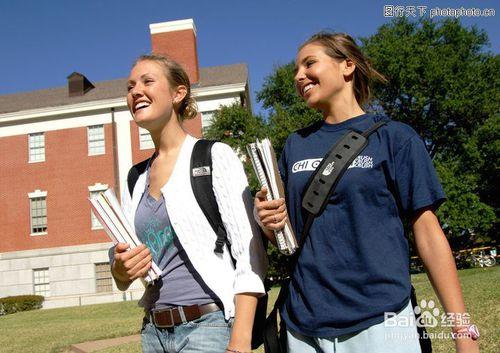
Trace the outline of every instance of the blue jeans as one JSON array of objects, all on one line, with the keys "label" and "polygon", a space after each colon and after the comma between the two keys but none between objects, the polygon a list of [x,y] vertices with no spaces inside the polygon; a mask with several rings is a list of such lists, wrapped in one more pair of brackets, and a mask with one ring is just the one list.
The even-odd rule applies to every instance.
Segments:
[{"label": "blue jeans", "polygon": [[[417,330],[415,325],[409,325],[405,327],[393,327],[382,322],[361,331],[337,337],[328,337],[322,338],[305,336],[287,329],[287,337],[288,353],[363,353],[367,352],[374,353],[421,353]],[[395,318],[404,318],[415,317],[410,302]]]},{"label": "blue jeans", "polygon": [[218,353],[225,352],[230,336],[233,320],[225,320],[223,311],[216,311],[202,316],[198,319],[166,329],[160,329],[155,327],[149,320],[145,319],[145,323],[141,332],[142,348],[142,353],[178,353],[176,352],[189,353],[195,352],[202,353]]}]

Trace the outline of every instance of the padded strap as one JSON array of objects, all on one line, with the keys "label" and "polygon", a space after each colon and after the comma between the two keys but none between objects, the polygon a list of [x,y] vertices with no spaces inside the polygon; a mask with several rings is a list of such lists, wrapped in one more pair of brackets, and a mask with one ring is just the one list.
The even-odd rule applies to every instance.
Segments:
[{"label": "padded strap", "polygon": [[129,193],[132,198],[134,188],[139,176],[145,171],[150,161],[153,157],[151,157],[135,165],[130,169],[127,177],[127,181]]},{"label": "padded strap", "polygon": [[192,152],[191,161],[191,184],[193,192],[198,203],[204,214],[217,236],[214,252],[222,255],[224,246],[227,241],[227,234],[222,221],[219,210],[213,190],[212,177],[212,163],[211,148],[216,141],[206,140],[198,140],[195,144]]}]

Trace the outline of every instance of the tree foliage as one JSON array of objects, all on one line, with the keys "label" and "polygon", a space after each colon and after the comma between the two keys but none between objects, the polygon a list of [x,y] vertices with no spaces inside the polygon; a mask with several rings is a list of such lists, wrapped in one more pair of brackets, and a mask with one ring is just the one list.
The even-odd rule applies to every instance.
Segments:
[{"label": "tree foliage", "polygon": [[221,109],[215,112],[212,124],[204,130],[204,137],[220,141],[226,143],[238,151],[244,152],[246,144],[254,142],[256,138],[261,138],[267,136],[267,126],[261,117],[253,115],[251,111],[237,103],[229,106],[222,106]]},{"label": "tree foliage", "polygon": [[216,140],[226,143],[236,150],[240,157],[244,162],[244,167],[250,184],[250,188],[254,194],[259,187],[258,181],[253,170],[251,163],[246,155],[246,145],[255,141],[256,138],[262,138],[268,135],[268,127],[260,116],[256,116],[247,108],[236,103],[229,106],[224,106],[219,110],[215,112],[213,122],[209,127],[204,130],[204,138]]},{"label": "tree foliage", "polygon": [[275,68],[274,72],[265,79],[262,89],[257,94],[257,100],[262,102],[264,108],[268,109],[269,116],[268,120],[269,130],[273,145],[277,153],[280,154],[284,146],[286,139],[290,133],[299,129],[305,127],[323,118],[320,113],[309,108],[296,92],[294,81],[294,62]]},{"label": "tree foliage", "polygon": [[473,27],[469,29],[461,25],[458,20],[446,20],[439,22],[428,20],[412,22],[404,18],[378,28],[378,32],[370,37],[362,39],[362,49],[372,61],[375,67],[390,80],[387,84],[375,84],[373,90],[376,106],[380,106],[389,117],[409,124],[422,136],[432,157],[440,153],[462,153],[464,145],[470,135],[498,110],[500,98],[499,85],[500,62],[498,57],[484,51],[489,44],[486,32]]}]

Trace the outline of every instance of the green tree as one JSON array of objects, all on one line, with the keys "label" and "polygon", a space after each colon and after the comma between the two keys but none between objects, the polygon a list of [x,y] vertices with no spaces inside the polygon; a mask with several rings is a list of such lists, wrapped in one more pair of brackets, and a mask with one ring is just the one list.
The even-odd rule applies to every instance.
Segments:
[{"label": "green tree", "polygon": [[500,115],[495,115],[485,121],[483,125],[477,129],[469,143],[469,151],[474,151],[473,156],[475,156],[477,162],[473,164],[477,171],[479,179],[478,186],[479,195],[486,203],[498,210],[499,206],[498,192],[498,185],[500,166]]},{"label": "green tree", "polygon": [[373,89],[375,107],[381,107],[386,114],[393,119],[408,123],[422,136],[432,157],[440,153],[462,153],[466,142],[473,132],[498,110],[500,95],[498,88],[500,83],[500,59],[485,50],[489,44],[485,31],[473,27],[469,29],[461,25],[458,20],[446,20],[438,22],[427,20],[412,22],[404,18],[380,27],[377,33],[367,38],[362,38],[362,49],[372,61],[375,67],[390,80],[387,84],[375,83]]},{"label": "green tree", "polygon": [[215,112],[212,124],[204,130],[204,137],[224,142],[232,147],[239,152],[244,153],[247,144],[255,141],[256,138],[261,138],[266,136],[267,126],[260,116],[253,115],[249,109],[235,102],[232,106],[222,106],[221,109]]},{"label": "green tree", "polygon": [[294,62],[275,68],[274,72],[265,79],[262,89],[257,94],[257,100],[263,103],[263,108],[268,109],[268,115],[269,131],[273,145],[278,155],[281,153],[286,139],[290,133],[322,119],[322,115],[318,112],[309,108],[296,92],[294,80]]},{"label": "green tree", "polygon": [[457,236],[463,235],[468,236],[475,242],[486,241],[496,238],[498,229],[497,213],[498,209],[498,187],[496,182],[498,178],[500,150],[500,116],[496,115],[486,120],[469,138],[463,147],[465,153],[436,157],[434,160],[446,193],[450,201],[444,204],[440,211],[440,217],[450,235]]},{"label": "green tree", "polygon": [[254,193],[259,189],[259,184],[252,167],[251,162],[247,157],[246,152],[246,145],[255,141],[256,138],[262,138],[267,136],[268,126],[260,116],[253,115],[249,109],[235,102],[233,105],[220,107],[222,108],[215,112],[212,124],[204,130],[204,138],[216,140],[226,143],[236,150],[244,162],[244,166],[252,193]]},{"label": "green tree", "polygon": [[478,193],[479,174],[473,172],[463,171],[463,163],[461,158],[450,158],[443,160],[436,157],[435,164],[448,200],[438,210],[438,215],[442,224],[443,229],[450,238],[459,238],[464,237],[468,240],[463,242],[468,244],[487,241],[491,238],[488,235],[496,220],[496,216],[493,208],[480,200]]}]

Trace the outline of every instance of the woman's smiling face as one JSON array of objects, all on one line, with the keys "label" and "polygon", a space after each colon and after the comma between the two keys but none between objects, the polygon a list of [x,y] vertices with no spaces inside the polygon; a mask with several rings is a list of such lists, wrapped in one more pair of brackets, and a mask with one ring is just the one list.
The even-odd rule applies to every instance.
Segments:
[{"label": "woman's smiling face", "polygon": [[333,97],[345,87],[345,80],[343,72],[343,64],[344,60],[338,59],[334,59],[325,53],[324,48],[320,45],[312,43],[306,45],[298,52],[296,60],[296,66],[295,83],[297,92],[305,101],[309,107],[324,110],[328,107]]},{"label": "woman's smiling face", "polygon": [[139,126],[150,129],[156,129],[165,124],[170,118],[174,112],[173,101],[174,93],[166,76],[160,64],[150,60],[141,60],[132,69],[129,76],[127,86],[128,91],[127,98],[127,105],[134,119]]}]

